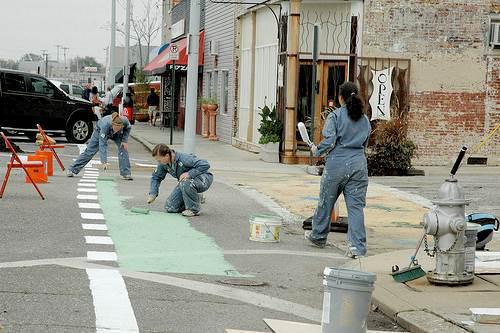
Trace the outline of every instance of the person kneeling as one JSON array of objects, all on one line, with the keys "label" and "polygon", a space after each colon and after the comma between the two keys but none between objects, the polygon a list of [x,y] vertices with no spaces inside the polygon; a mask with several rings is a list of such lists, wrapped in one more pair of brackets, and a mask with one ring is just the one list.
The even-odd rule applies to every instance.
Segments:
[{"label": "person kneeling", "polygon": [[167,173],[171,175],[179,181],[178,185],[174,189],[167,200],[165,206],[166,211],[170,213],[177,213],[182,212],[183,216],[191,217],[199,215],[200,211],[200,194],[208,190],[213,181],[213,175],[208,171],[210,167],[209,163],[205,160],[197,158],[195,155],[178,152],[171,149],[165,144],[158,144],[153,148],[152,155],[158,163],[156,170],[152,173],[148,203],[149,205],[155,200],[159,193],[159,187],[161,183],[165,178]]}]

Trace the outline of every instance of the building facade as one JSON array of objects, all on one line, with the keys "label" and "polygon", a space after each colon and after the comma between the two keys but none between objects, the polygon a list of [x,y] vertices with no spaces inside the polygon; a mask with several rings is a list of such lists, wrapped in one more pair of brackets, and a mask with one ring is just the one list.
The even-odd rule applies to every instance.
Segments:
[{"label": "building facade", "polygon": [[[292,0],[288,1],[268,1],[266,6],[255,6],[245,10],[237,19],[235,46],[235,72],[236,82],[234,145],[255,151],[258,147],[259,107],[277,104],[284,127],[281,148],[281,161],[285,163],[302,163],[307,152],[297,133],[296,123],[303,120],[317,143],[320,139],[320,132],[326,107],[338,106],[338,85],[347,80],[356,81],[367,104],[369,116],[374,119],[405,117],[409,125],[408,137],[418,145],[416,164],[447,165],[463,144],[468,145],[473,154],[487,157],[490,164],[500,163],[500,128],[481,148],[477,145],[500,124],[500,4],[494,0],[457,1],[387,0],[343,1]],[[385,97],[388,116],[372,100],[381,85],[372,79],[387,77],[392,93]],[[315,26],[319,27],[318,43],[319,55],[317,65],[313,67],[312,54],[312,34]],[[316,68],[317,83],[312,83],[312,69]],[[315,108],[311,111],[311,102],[314,97]]]}]

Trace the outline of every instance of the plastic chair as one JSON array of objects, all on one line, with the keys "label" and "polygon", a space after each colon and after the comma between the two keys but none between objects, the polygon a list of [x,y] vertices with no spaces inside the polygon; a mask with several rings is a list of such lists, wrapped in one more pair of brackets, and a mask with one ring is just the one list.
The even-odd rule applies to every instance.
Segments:
[{"label": "plastic chair", "polygon": [[53,155],[56,159],[62,171],[66,170],[56,151],[54,150],[57,148],[62,148],[66,147],[64,145],[60,145],[52,144],[51,141],[43,129],[38,123],[37,127],[39,131],[43,138],[43,142],[40,146],[40,150],[42,151],[46,149],[50,149],[52,151]]},{"label": "plastic chair", "polygon": [[2,186],[0,190],[0,199],[2,198],[10,175],[11,170],[15,168],[22,168],[24,171],[27,177],[33,185],[43,201],[45,199],[43,195],[33,179],[27,169],[30,168],[36,168],[43,167],[43,162],[39,161],[22,161],[18,155],[8,139],[2,131],[0,134],[4,141],[6,146],[11,152],[11,157],[10,161],[7,166],[7,172],[4,179]]}]

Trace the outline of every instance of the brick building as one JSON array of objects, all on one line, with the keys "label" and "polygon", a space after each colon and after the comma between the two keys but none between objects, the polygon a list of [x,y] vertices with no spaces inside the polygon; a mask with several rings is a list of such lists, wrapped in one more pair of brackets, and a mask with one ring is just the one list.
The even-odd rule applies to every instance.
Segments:
[{"label": "brick building", "polygon": [[[417,164],[446,164],[455,156],[461,145],[465,144],[472,148],[500,122],[500,39],[499,25],[494,24],[500,21],[500,3],[496,0],[470,0],[466,1],[446,0],[367,0],[364,5],[365,17],[363,32],[363,56],[407,58],[411,60],[409,135],[418,146]],[[500,131],[497,131],[490,141],[481,149],[473,153],[488,158],[488,163],[498,164],[500,160]]]}]

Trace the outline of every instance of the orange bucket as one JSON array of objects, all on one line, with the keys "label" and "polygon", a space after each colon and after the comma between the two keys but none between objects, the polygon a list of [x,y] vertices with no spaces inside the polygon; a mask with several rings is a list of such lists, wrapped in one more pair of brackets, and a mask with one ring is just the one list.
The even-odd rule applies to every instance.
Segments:
[{"label": "orange bucket", "polygon": [[[47,183],[48,181],[48,176],[46,172],[47,160],[48,160],[47,156],[33,155],[28,155],[28,161],[40,161],[44,164],[43,165],[38,167],[34,167],[26,168],[27,171],[35,183]],[[25,183],[31,183],[31,182],[28,176],[26,176],[25,179]]]},{"label": "orange bucket", "polygon": [[34,154],[37,156],[46,156],[47,158],[47,175],[49,176],[53,176],[53,157],[54,155],[52,151],[45,151],[39,150]]}]

